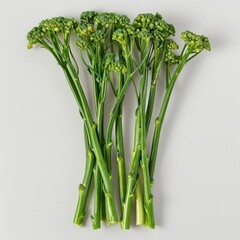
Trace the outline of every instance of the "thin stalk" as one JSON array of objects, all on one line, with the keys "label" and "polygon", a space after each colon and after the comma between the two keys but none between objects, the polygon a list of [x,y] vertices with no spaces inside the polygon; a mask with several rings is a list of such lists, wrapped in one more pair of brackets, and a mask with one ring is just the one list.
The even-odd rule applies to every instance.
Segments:
[{"label": "thin stalk", "polygon": [[154,47],[154,60],[153,64],[152,77],[149,95],[148,97],[148,101],[146,115],[146,130],[148,133],[148,129],[149,129],[152,116],[155,99],[156,91],[156,86],[157,80],[159,76],[161,68],[163,64],[166,48],[166,42],[161,52],[157,47]]},{"label": "thin stalk", "polygon": [[138,173],[139,167],[139,159],[141,152],[141,147],[142,146],[138,145],[134,148],[133,153],[132,162],[131,166],[131,170],[128,176],[127,184],[126,195],[123,207],[123,213],[121,221],[121,227],[124,229],[129,229],[130,227],[130,222],[132,206],[132,202],[134,197],[134,190]]},{"label": "thin stalk", "polygon": [[[154,220],[153,201],[153,197],[151,193],[150,178],[149,173],[148,162],[146,138],[146,120],[145,109],[146,105],[147,87],[148,74],[147,69],[147,64],[143,65],[142,74],[140,82],[140,86],[139,103],[140,110],[141,132],[141,162],[140,160],[143,175],[144,183],[144,207],[146,215],[146,219],[147,223],[150,228],[154,228],[155,226]],[[148,48],[148,43],[144,42],[141,47],[141,53],[144,54],[147,52]]]},{"label": "thin stalk", "polygon": [[95,156],[90,147],[87,132],[85,126],[84,128],[84,137],[85,141],[86,157],[85,171],[82,183],[79,186],[79,195],[76,209],[73,222],[78,225],[82,226],[86,211],[86,206],[90,188],[95,160]]},{"label": "thin stalk", "polygon": [[[79,190],[79,196],[75,213],[73,222],[78,225],[82,226],[85,214],[86,205],[90,186],[92,177],[93,170],[93,166],[95,161],[95,157],[94,154],[91,149],[89,142],[90,143],[88,130],[86,125],[85,120],[84,120],[84,124],[85,142],[87,156],[86,157],[86,166],[83,181],[81,185],[80,183]],[[67,68],[66,67],[65,68],[63,63],[64,61],[59,59],[57,55],[56,56],[53,50],[54,49],[47,49],[53,54],[55,58],[59,63],[61,67],[62,67],[69,84],[70,88],[72,91],[75,99],[78,104],[80,113],[83,119],[84,119],[84,118],[83,109],[79,95],[77,90],[71,77],[71,75]]]},{"label": "thin stalk", "polygon": [[101,177],[98,164],[96,162],[94,169],[93,168],[94,182],[94,213],[92,217],[91,215],[91,218],[93,229],[97,229],[101,228],[101,198],[102,194],[101,181]]},{"label": "thin stalk", "polygon": [[[98,135],[101,146],[101,148],[105,159],[105,147],[104,124],[104,105],[106,97],[107,87],[107,83],[109,76],[108,71],[109,70],[105,69],[102,77],[102,81],[99,93],[99,96],[97,106],[97,115],[98,131]],[[106,212],[109,207],[110,206],[104,206],[108,203],[107,202],[105,199],[105,194],[103,190],[101,177],[99,175],[99,179],[101,190],[101,200],[102,198],[101,205],[97,207],[99,207],[101,214],[101,220],[108,220],[107,221],[107,222],[111,222],[111,219],[108,219],[108,216],[110,216],[106,214]],[[107,215],[107,219],[106,219],[106,215]]]},{"label": "thin stalk", "polygon": [[[73,222],[81,226],[85,215],[85,208],[89,190],[91,180],[93,171],[93,165],[95,161],[94,155],[88,144],[88,153],[85,172],[83,182],[84,183],[80,184],[79,191],[79,197],[75,214]],[[96,165],[95,169],[95,173],[94,175],[95,181],[94,181],[96,186],[95,189],[95,204],[94,219],[92,219],[93,224],[93,228],[95,229],[100,227],[99,214],[100,213],[99,209],[100,200],[99,191],[101,190],[101,186],[99,186],[101,181],[100,174],[98,170],[98,167]],[[71,89],[76,100],[79,106],[80,111],[83,118],[85,117],[84,116],[83,107],[81,99],[79,95],[79,92],[73,80],[71,75],[74,71],[70,72],[67,67],[64,67],[64,65],[61,65],[65,74]],[[87,131],[87,127],[86,120],[84,119],[85,127],[85,132],[88,132],[89,135],[89,128]],[[61,62],[57,55],[54,55],[58,62],[61,63],[65,61],[63,59]],[[90,140],[89,138],[88,141]]]},{"label": "thin stalk", "polygon": [[131,54],[130,57],[126,57],[127,70],[126,79],[119,93],[117,93],[117,95],[115,103],[111,111],[109,120],[107,128],[106,137],[106,144],[105,142],[106,149],[106,153],[107,165],[110,172],[111,170],[111,150],[113,143],[112,138],[112,134],[114,123],[116,119],[118,112],[119,107],[121,104],[125,94],[126,90],[128,86],[131,81],[133,74],[131,64]]},{"label": "thin stalk", "polygon": [[[101,149],[103,151],[102,147],[104,142],[103,124],[104,104],[104,97],[102,97],[102,92],[106,90],[105,83],[101,89],[99,82],[101,77],[101,69],[99,69],[99,65],[97,64],[100,60],[101,62],[100,55],[100,49],[98,45],[97,47],[97,52],[93,58],[92,56],[92,66],[97,75],[94,73],[92,73],[93,81],[93,90],[94,94],[95,106],[97,122],[97,127],[98,137]],[[105,213],[105,208],[103,212],[104,199],[104,195],[102,187],[102,181],[101,177],[100,170],[97,163],[94,169],[94,182],[95,186],[94,191],[94,215],[92,218],[93,229],[97,229],[101,227],[101,223],[100,222],[105,216],[104,211]],[[96,57],[96,61],[94,60]]]},{"label": "thin stalk", "polygon": [[109,208],[109,223],[112,223],[117,222],[118,219],[115,205],[114,200],[113,190],[112,183],[112,178],[108,171],[107,166],[104,160],[101,147],[99,141],[97,131],[97,126],[93,121],[87,100],[81,85],[79,79],[74,70],[75,70],[72,66],[68,66],[71,74],[72,80],[73,81],[78,93],[80,100],[79,104],[82,105],[82,111],[84,115],[91,142],[92,143],[92,147],[96,157],[96,161],[99,167],[104,184],[106,193],[105,194],[106,197],[109,204],[108,206]]},{"label": "thin stalk", "polygon": [[140,116],[140,112],[138,108],[137,108],[135,112],[135,126],[134,141],[134,145],[131,164],[131,169],[129,174],[128,175],[127,183],[127,187],[125,199],[123,206],[123,213],[121,221],[121,227],[124,229],[129,229],[130,227],[130,221],[132,209],[132,203],[134,196],[134,190],[136,187],[136,183],[138,175],[139,169],[141,152],[140,137],[141,125]]},{"label": "thin stalk", "polygon": [[168,87],[166,90],[161,109],[158,116],[155,121],[155,127],[153,136],[152,145],[149,163],[149,170],[151,182],[153,183],[154,170],[155,168],[156,159],[158,148],[160,137],[161,130],[163,122],[166,112],[171,95],[174,86],[176,81],[188,58],[191,53],[191,48],[188,48],[185,52],[180,61],[172,77]]},{"label": "thin stalk", "polygon": [[143,196],[142,191],[143,193],[142,186],[142,176],[139,172],[138,177],[136,191],[135,195],[136,201],[136,225],[143,225],[145,222],[145,218],[144,205]]},{"label": "thin stalk", "polygon": [[122,88],[119,94],[117,95],[116,100],[110,114],[110,118],[108,123],[106,137],[106,146],[108,154],[107,155],[107,162],[111,168],[111,147],[113,143],[112,142],[112,134],[114,123],[116,119],[118,111],[119,106],[121,103],[127,89],[131,81],[133,76],[143,64],[143,61],[133,72],[132,59],[132,54],[131,52],[127,53],[126,51],[125,55],[127,55],[126,57],[127,73],[125,79],[126,79]]},{"label": "thin stalk", "polygon": [[[124,149],[123,138],[122,119],[122,113],[123,103],[122,101],[119,107],[118,114],[116,120],[115,126],[116,138],[117,161],[118,165],[118,176],[119,190],[119,194],[121,206],[121,215],[122,217],[123,205],[124,201],[126,192],[126,173],[125,158]],[[123,85],[124,80],[123,75],[122,73],[119,73],[119,78],[118,83],[119,81],[118,87],[119,91],[120,91]]]},{"label": "thin stalk", "polygon": [[167,63],[166,64],[166,85],[165,83],[166,90],[168,88],[170,80],[171,80],[170,70],[170,66],[169,62]]}]

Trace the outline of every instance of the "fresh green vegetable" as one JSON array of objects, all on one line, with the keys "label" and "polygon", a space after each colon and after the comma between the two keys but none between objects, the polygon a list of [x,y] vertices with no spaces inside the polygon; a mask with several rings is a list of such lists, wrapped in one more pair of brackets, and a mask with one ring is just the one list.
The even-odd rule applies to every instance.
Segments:
[{"label": "fresh green vegetable", "polygon": [[[130,19],[125,15],[120,15],[113,13],[100,13],[93,11],[82,12],[79,20],[60,17],[44,20],[27,34],[28,48],[38,45],[49,51],[62,69],[75,99],[84,125],[85,150],[86,156],[85,171],[82,182],[79,187],[79,194],[74,219],[75,224],[82,226],[86,215],[86,205],[89,199],[90,188],[92,183],[94,200],[93,213],[91,217],[93,229],[101,228],[101,221],[105,221],[109,225],[115,223],[119,220],[123,229],[129,229],[133,201],[136,201],[136,225],[145,225],[151,228],[155,228],[152,187],[154,180],[154,173],[161,130],[172,91],[177,79],[185,64],[205,49],[210,51],[210,44],[208,38],[202,35],[198,35],[188,31],[183,32],[180,37],[185,42],[180,54],[175,53],[179,47],[171,37],[175,34],[174,26],[166,22],[159,13],[139,14],[130,24]],[[126,167],[123,129],[124,97],[132,82],[136,96],[137,106],[135,113],[135,124],[134,143],[129,171]],[[95,109],[90,109],[82,84],[81,73],[72,49],[77,46],[79,58],[91,76],[92,96],[95,105]],[[160,80],[165,82],[165,93],[160,111],[156,119],[153,136],[148,132],[152,119],[157,88],[157,84]],[[112,176],[112,153],[114,149],[117,163],[120,218],[117,214]],[[108,117],[104,112],[107,96],[110,90],[114,96],[111,112]],[[147,148],[147,142],[150,137],[152,145],[151,152]],[[112,137],[115,130],[115,146]],[[75,44],[72,43],[71,39],[75,39]]]}]

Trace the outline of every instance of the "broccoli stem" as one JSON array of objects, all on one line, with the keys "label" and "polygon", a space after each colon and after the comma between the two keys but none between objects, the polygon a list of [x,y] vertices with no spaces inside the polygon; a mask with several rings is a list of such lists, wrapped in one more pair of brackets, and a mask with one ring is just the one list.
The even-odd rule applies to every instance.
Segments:
[{"label": "broccoli stem", "polygon": [[130,227],[130,223],[132,207],[132,203],[134,196],[134,191],[136,187],[136,183],[138,175],[140,163],[141,150],[140,139],[141,124],[140,117],[140,112],[138,107],[135,112],[135,120],[134,141],[134,149],[133,147],[131,166],[130,173],[128,174],[126,195],[123,206],[123,213],[121,221],[121,227],[124,229],[129,229]]},{"label": "broccoli stem", "polygon": [[113,107],[110,113],[110,117],[108,123],[106,133],[106,141],[105,145],[106,149],[106,157],[107,165],[109,169],[110,172],[111,170],[111,148],[113,143],[112,141],[112,137],[113,127],[116,119],[118,115],[118,111],[121,104],[123,100],[126,90],[132,79],[133,73],[131,59],[132,59],[132,55],[131,51],[130,53],[125,52],[125,57],[127,68],[126,80],[125,81],[121,89],[118,93]]},{"label": "broccoli stem", "polygon": [[[92,145],[93,151],[95,154],[96,158],[96,162],[98,165],[103,181],[105,189],[105,194],[106,200],[108,203],[109,220],[107,221],[110,223],[114,223],[118,221],[118,219],[115,205],[114,200],[112,181],[112,179],[111,175],[108,171],[107,166],[104,160],[101,148],[98,137],[97,130],[97,126],[94,122],[92,118],[90,110],[84,93],[78,77],[72,66],[70,65],[69,67],[71,76],[70,77],[69,81],[73,82],[78,94],[79,98],[78,105],[82,107],[82,111],[84,116],[84,118],[88,131]],[[68,70],[68,68],[64,68],[64,71]]]},{"label": "broccoli stem", "polygon": [[[138,173],[138,177],[136,181],[136,186],[137,186],[135,195],[136,209],[136,225],[143,225],[145,222],[145,216],[144,207],[142,190],[141,175],[140,169],[139,167]],[[141,132],[140,134],[141,124],[139,112],[139,106],[138,106],[135,113],[135,122],[134,141],[134,146],[136,146],[136,144],[140,144],[140,140]],[[140,153],[138,161],[140,162],[141,155]]]},{"label": "broccoli stem", "polygon": [[143,199],[142,188],[142,176],[139,171],[139,173],[137,183],[135,198],[136,198],[136,225],[144,225],[145,221],[144,203]]},{"label": "broccoli stem", "polygon": [[148,99],[147,109],[146,114],[146,131],[148,132],[152,116],[155,99],[156,91],[156,85],[164,59],[166,48],[166,43],[164,43],[164,46],[161,52],[155,45],[154,48],[154,56],[152,73],[152,77]]},{"label": "broccoli stem", "polygon": [[[122,116],[123,100],[120,104],[115,124],[116,138],[116,149],[117,153],[118,173],[119,194],[121,206],[121,215],[122,217],[123,205],[124,201],[126,192],[126,168],[125,163],[124,148],[123,137],[122,120]],[[119,93],[122,88],[124,81],[124,77],[122,73],[119,73],[118,84],[118,89]]]},{"label": "broccoli stem", "polygon": [[84,137],[85,141],[86,157],[85,171],[84,175],[83,180],[79,187],[79,195],[76,209],[73,222],[78,225],[82,226],[86,211],[86,206],[89,193],[90,186],[91,184],[93,169],[95,161],[95,157],[89,145],[89,141],[86,130],[86,127],[84,127]]},{"label": "broccoli stem", "polygon": [[[143,174],[144,184],[144,205],[146,217],[146,220],[150,228],[154,228],[155,226],[154,220],[153,203],[153,197],[151,193],[150,178],[148,164],[147,148],[146,143],[147,139],[146,134],[146,118],[145,111],[146,105],[147,87],[148,75],[147,66],[147,62],[143,65],[142,70],[142,74],[140,82],[139,106],[140,111],[141,131],[141,160],[140,162]],[[148,45],[147,41],[143,41],[141,45],[141,51],[142,59],[144,59],[146,55],[147,52],[148,54]]]},{"label": "broccoli stem", "polygon": [[[103,74],[101,82],[101,87],[99,86],[100,91],[99,92],[99,96],[97,106],[97,113],[98,131],[98,135],[101,146],[102,151],[105,157],[105,150],[104,145],[105,141],[104,132],[104,104],[106,96],[107,88],[107,79],[108,77],[106,73],[108,71],[105,69],[103,73]],[[106,211],[105,204],[108,202],[105,202],[105,195],[103,189],[101,177],[99,174],[99,179],[96,181],[99,181],[100,195],[102,195],[98,197],[101,197],[101,201],[99,206],[97,206],[101,214],[100,220],[105,220],[106,215]],[[111,219],[109,219],[109,221],[107,217],[107,222],[111,222]],[[108,205],[107,208],[108,210]]]},{"label": "broccoli stem", "polygon": [[[101,147],[104,140],[103,129],[103,116],[104,106],[102,100],[99,104],[99,100],[101,93],[101,89],[98,82],[99,80],[95,73],[96,72],[97,72],[99,77],[101,73],[100,74],[101,69],[99,69],[98,61],[100,62],[101,60],[99,56],[100,54],[100,50],[98,45],[97,49],[97,53],[93,56],[91,56],[89,60],[92,62],[92,67],[95,72],[92,72],[93,84],[93,88],[95,104],[97,121],[97,126],[98,136],[100,145]],[[102,209],[102,205],[104,201],[104,199],[102,187],[102,181],[101,177],[100,170],[97,163],[96,162],[94,169],[94,212],[92,217],[91,217],[93,229],[98,229],[101,227]]]},{"label": "broccoli stem", "polygon": [[[108,170],[107,166],[104,160],[101,148],[101,144],[99,142],[97,131],[97,126],[94,122],[83,90],[79,80],[78,75],[70,60],[63,57],[65,56],[60,54],[60,48],[57,44],[57,41],[54,41],[55,49],[50,52],[54,53],[54,57],[56,58],[63,70],[76,100],[83,117],[84,122],[86,125],[87,131],[92,145],[91,146],[95,155],[96,159],[96,164],[98,165],[103,181],[105,189],[105,194],[106,204],[108,204],[106,211],[108,212],[108,223],[111,224],[117,222],[118,218],[114,200],[112,181],[112,177]],[[99,203],[99,200],[96,201]],[[67,47],[70,48],[70,46]]]},{"label": "broccoli stem", "polygon": [[126,195],[125,200],[123,206],[123,213],[121,221],[121,225],[122,229],[129,229],[130,227],[130,220],[132,207],[132,203],[134,196],[134,188],[136,184],[136,182],[139,166],[139,159],[141,152],[141,145],[137,145],[134,147],[131,165],[131,170],[129,174],[128,175],[127,187],[126,191]]},{"label": "broccoli stem", "polygon": [[101,228],[101,195],[102,197],[101,192],[102,188],[101,187],[101,177],[99,168],[98,164],[95,164],[95,166],[93,170],[94,180],[94,213],[92,217],[91,215],[91,218],[93,229],[97,229]]},{"label": "broccoli stem", "polygon": [[169,84],[166,90],[161,109],[158,116],[155,121],[155,125],[153,137],[152,142],[151,152],[149,162],[149,170],[151,182],[153,183],[153,179],[156,161],[157,154],[160,137],[161,130],[163,122],[166,112],[171,95],[174,86],[176,82],[177,78],[182,70],[188,58],[192,51],[192,49],[188,48],[181,59],[172,77],[169,81]]}]

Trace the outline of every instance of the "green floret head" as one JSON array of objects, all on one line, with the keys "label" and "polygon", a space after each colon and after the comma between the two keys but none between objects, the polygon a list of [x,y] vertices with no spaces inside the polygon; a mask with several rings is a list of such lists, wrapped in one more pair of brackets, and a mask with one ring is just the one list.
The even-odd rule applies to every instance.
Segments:
[{"label": "green floret head", "polygon": [[29,33],[28,31],[27,37],[28,43],[27,47],[30,49],[35,45],[39,43],[43,38],[45,34],[42,30],[42,28],[40,27],[34,27]]},{"label": "green floret head", "polygon": [[177,64],[178,64],[180,59],[180,56],[177,55],[171,51],[167,51],[164,58],[164,62],[167,63],[172,64],[170,65]]},{"label": "green floret head", "polygon": [[53,32],[57,33],[68,34],[74,30],[75,30],[78,25],[77,21],[74,19],[70,19],[62,17],[53,17],[55,18],[43,20],[40,24],[39,26],[41,26],[43,31],[47,33],[48,32]]},{"label": "green floret head", "polygon": [[179,49],[179,47],[177,43],[173,40],[172,39],[168,39],[167,42],[167,50],[171,51],[169,50],[175,50]]},{"label": "green floret head", "polygon": [[80,20],[82,20],[87,22],[91,24],[95,23],[94,22],[94,19],[97,15],[98,13],[94,11],[87,11],[83,12],[80,16]]},{"label": "green floret head", "polygon": [[209,37],[207,37],[203,35],[201,35],[201,39],[203,43],[203,48],[206,50],[211,51],[211,47],[210,42],[208,38]]},{"label": "green floret head", "polygon": [[112,52],[111,52],[107,54],[104,60],[104,67],[109,70],[110,70],[110,67],[114,61],[115,54]]},{"label": "green floret head", "polygon": [[105,32],[102,30],[98,30],[96,31],[92,34],[90,38],[92,42],[99,43],[104,43],[105,37]]},{"label": "green floret head", "polygon": [[166,34],[161,31],[157,29],[155,29],[151,32],[152,38],[153,40],[157,40],[163,42],[166,38]]},{"label": "green floret head", "polygon": [[157,12],[154,17],[155,17],[156,20],[161,20],[162,19],[162,15]]},{"label": "green floret head", "polygon": [[76,32],[78,36],[84,37],[88,37],[92,35],[95,31],[95,29],[93,25],[92,24],[84,23],[80,23],[76,29]]},{"label": "green floret head", "polygon": [[115,72],[119,74],[121,73],[123,74],[127,72],[127,69],[124,63],[125,62],[119,61],[116,61],[112,62],[109,66],[109,70],[113,72]]},{"label": "green floret head", "polygon": [[137,35],[139,39],[143,40],[148,42],[149,40],[150,42],[151,36],[150,32],[146,29],[142,29],[138,34],[139,35]]},{"label": "green floret head", "polygon": [[115,24],[117,27],[118,28],[122,28],[127,27],[130,21],[130,19],[125,15],[121,15],[115,14]]},{"label": "green floret head", "polygon": [[104,12],[106,13],[101,13],[97,14],[94,18],[94,22],[97,24],[102,26],[107,29],[113,24],[115,23],[115,15],[117,14],[112,13],[108,13]]},{"label": "green floret head", "polygon": [[203,49],[210,50],[211,50],[210,43],[207,37],[206,37],[202,35],[198,35],[194,33],[189,31],[184,31],[180,36],[180,38],[184,41],[186,45],[191,48],[193,52],[198,53],[202,51]]},{"label": "green floret head", "polygon": [[51,34],[54,33],[56,34],[61,33],[65,38],[65,36],[69,36],[69,34],[75,30],[78,25],[77,21],[74,19],[70,19],[62,17],[54,17],[56,18],[48,19],[41,21],[38,27],[34,27],[27,35],[28,44],[28,48],[32,48],[34,46],[32,45],[40,44],[44,41],[44,37],[48,37],[50,33]]},{"label": "green floret head", "polygon": [[167,22],[162,19],[156,19],[154,23],[155,26],[154,27],[155,30],[158,30],[160,36],[164,39],[168,38],[170,35],[174,35],[175,33],[175,29],[173,25],[172,24],[168,24]]},{"label": "green floret head", "polygon": [[112,35],[112,40],[114,40],[118,42],[122,45],[126,45],[127,44],[127,40],[128,34],[126,30],[124,29],[119,29],[115,31]]},{"label": "green floret head", "polygon": [[139,29],[135,28],[132,24],[128,24],[125,28],[125,30],[126,30],[128,35],[130,36],[128,37],[133,37],[133,38],[137,36],[140,31]]},{"label": "green floret head", "polygon": [[168,30],[169,34],[174,36],[176,31],[175,32],[175,28],[173,24],[169,24],[168,22]]},{"label": "green floret head", "polygon": [[85,39],[81,37],[79,37],[76,41],[76,45],[82,50],[86,50],[89,45],[89,42]]},{"label": "green floret head", "polygon": [[154,28],[154,15],[151,13],[148,13],[144,14],[140,14],[133,20],[133,24],[136,28],[143,29],[150,29]]}]

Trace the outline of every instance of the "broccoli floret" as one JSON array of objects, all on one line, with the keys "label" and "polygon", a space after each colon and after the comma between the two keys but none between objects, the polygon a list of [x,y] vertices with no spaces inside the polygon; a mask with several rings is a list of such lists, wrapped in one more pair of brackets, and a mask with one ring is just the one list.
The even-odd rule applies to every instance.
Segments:
[{"label": "broccoli floret", "polygon": [[127,43],[128,32],[124,29],[119,29],[115,31],[112,35],[112,40],[114,40],[118,42],[122,45],[126,45]]},{"label": "broccoli floret", "polygon": [[27,36],[28,44],[27,46],[29,49],[33,47],[33,46],[37,44],[41,41],[42,41],[45,34],[42,30],[42,28],[40,27],[35,27],[29,32],[28,32]]},{"label": "broccoli floret", "polygon": [[110,67],[114,61],[115,55],[115,54],[111,52],[107,54],[104,60],[104,64],[105,68],[106,69],[110,70]]},{"label": "broccoli floret", "polygon": [[92,34],[90,38],[92,42],[99,43],[104,43],[105,36],[105,32],[102,30],[98,30]]},{"label": "broccoli floret", "polygon": [[151,30],[152,38],[155,42],[159,42],[160,46],[162,46],[164,41],[170,36],[175,34],[175,29],[173,25],[166,22],[159,13],[156,13],[154,17],[154,26]]},{"label": "broccoli floret", "polygon": [[206,37],[206,36],[202,35],[200,36],[203,43],[203,49],[210,51],[211,51],[211,47],[209,39]]},{"label": "broccoli floret", "polygon": [[170,35],[174,35],[175,33],[175,29],[173,25],[172,24],[168,24],[167,22],[162,19],[157,19],[154,24],[155,25],[154,29],[160,30],[158,31],[160,32],[162,37],[165,38],[169,37]]},{"label": "broccoli floret", "polygon": [[88,48],[89,44],[89,42],[85,39],[81,37],[79,37],[76,41],[76,45],[82,50],[86,50]]},{"label": "broccoli floret", "polygon": [[93,25],[91,24],[84,23],[80,24],[76,29],[76,32],[78,36],[88,38],[86,37],[90,37],[95,31],[95,29]]},{"label": "broccoli floret", "polygon": [[128,26],[130,21],[130,19],[125,15],[119,15],[115,14],[115,24],[117,28],[123,28]]},{"label": "broccoli floret", "polygon": [[78,24],[76,20],[74,19],[70,19],[62,17],[55,17],[51,19],[43,20],[40,24],[41,27],[42,25],[42,30],[45,32],[53,32],[58,33],[67,34],[74,30],[77,26]]},{"label": "broccoli floret", "polygon": [[188,31],[183,32],[180,36],[180,38],[184,41],[186,45],[192,49],[192,52],[198,53],[205,49],[209,51],[211,50],[209,39],[206,36],[202,35],[198,35],[194,33],[187,30]]},{"label": "broccoli floret", "polygon": [[97,14],[94,18],[94,22],[99,25],[102,26],[107,29],[113,24],[115,23],[115,14],[113,13],[101,13]]},{"label": "broccoli floret", "polygon": [[175,50],[179,49],[179,47],[177,43],[173,40],[172,39],[168,39],[167,42],[167,50],[171,51],[169,50]]},{"label": "broccoli floret", "polygon": [[142,29],[138,34],[139,35],[137,35],[139,39],[149,42],[151,38],[151,36],[150,32],[146,29]]},{"label": "broccoli floret", "polygon": [[140,30],[135,27],[131,24],[129,24],[125,27],[125,31],[126,30],[128,35],[131,37],[136,37],[140,31]]},{"label": "broccoli floret", "polygon": [[69,35],[71,32],[75,30],[78,25],[77,21],[74,19],[70,19],[62,17],[53,17],[55,18],[43,20],[39,25],[38,27],[34,27],[27,35],[28,43],[28,48],[32,48],[34,46],[32,45],[40,44],[44,41],[44,37],[48,37],[50,35],[48,34],[56,33],[54,34],[60,33],[65,37]]},{"label": "broccoli floret", "polygon": [[180,59],[180,56],[177,55],[171,51],[167,51],[164,57],[164,62],[168,63],[172,65],[174,64],[178,64]]},{"label": "broccoli floret", "polygon": [[158,41],[163,42],[166,38],[166,34],[163,32],[157,29],[155,29],[151,32],[152,38],[152,39]]},{"label": "broccoli floret", "polygon": [[162,15],[161,15],[157,12],[154,17],[155,17],[156,20],[161,20],[162,19]]},{"label": "broccoli floret", "polygon": [[87,22],[91,24],[95,23],[94,22],[94,18],[99,14],[97,12],[93,11],[87,11],[83,12],[80,16],[80,20],[86,21]]},{"label": "broccoli floret", "polygon": [[150,29],[154,28],[154,15],[151,13],[148,13],[144,14],[140,14],[133,20],[133,24],[136,28],[143,29]]},{"label": "broccoli floret", "polygon": [[118,74],[122,73],[123,74],[127,72],[127,69],[125,65],[122,61],[114,61],[116,62],[112,62],[109,66],[109,69],[110,71],[118,73]]}]

